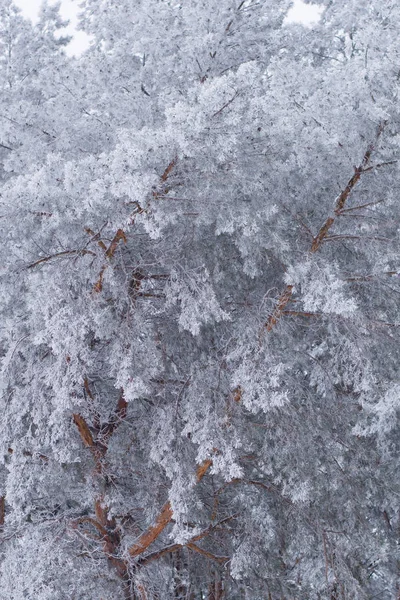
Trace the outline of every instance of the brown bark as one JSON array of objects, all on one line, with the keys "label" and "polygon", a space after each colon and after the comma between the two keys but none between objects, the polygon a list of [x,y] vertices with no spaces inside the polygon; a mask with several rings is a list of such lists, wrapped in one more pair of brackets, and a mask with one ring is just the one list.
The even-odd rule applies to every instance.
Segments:
[{"label": "brown bark", "polygon": [[229,560],[229,556],[219,556],[215,555],[212,553],[207,551],[202,548],[191,542],[190,541],[187,545],[188,548],[202,555],[203,556],[220,564],[224,564]]},{"label": "brown bark", "polygon": [[164,504],[164,505],[156,519],[155,524],[149,527],[139,538],[138,542],[129,548],[129,555],[133,558],[143,553],[159,536],[170,522],[173,516],[173,512],[169,501]]},{"label": "brown bark", "polygon": [[214,531],[219,529],[226,523],[234,519],[236,515],[228,517],[204,530],[200,533],[193,537],[185,544],[172,544],[150,554],[138,560],[140,565],[144,565],[158,559],[167,554],[173,553],[185,547],[185,546],[209,558],[218,562],[226,562],[230,558],[225,556],[218,557],[198,547],[196,543],[210,535]]},{"label": "brown bark", "polygon": [[[311,253],[315,253],[321,246],[324,241],[326,241],[328,234],[338,216],[344,211],[347,200],[360,179],[362,174],[372,167],[367,168],[372,154],[387,122],[382,122],[379,126],[374,143],[370,144],[366,152],[360,165],[356,168],[353,176],[351,177],[346,186],[337,199],[334,210],[334,216],[329,216],[326,220],[313,240],[310,250]],[[286,307],[292,299],[293,289],[293,285],[287,285],[279,297],[275,308],[265,324],[265,329],[269,332],[274,328],[284,314],[290,314],[290,311],[285,311]],[[301,316],[312,316],[302,312]]]},{"label": "brown bark", "polygon": [[175,167],[177,163],[177,157],[175,157],[169,164],[166,168],[161,177],[161,182],[165,183],[169,177],[172,171]]},{"label": "brown bark", "polygon": [[102,250],[107,251],[107,247],[105,243],[100,239],[100,233],[97,233],[97,234],[89,228],[85,228],[85,232],[92,237],[91,241],[97,241],[97,242],[99,246]]},{"label": "brown bark", "polygon": [[85,447],[91,448],[95,446],[92,434],[84,418],[80,414],[77,413],[73,414],[73,419],[78,429],[81,438]]},{"label": "brown bark", "polygon": [[[105,257],[110,260],[114,255],[118,247],[120,241],[123,240],[125,244],[127,240],[124,232],[122,229],[118,229],[114,237],[105,253]],[[103,265],[93,289],[96,292],[102,292],[104,273],[108,266],[109,265]]]},{"label": "brown bark", "polygon": [[[108,248],[106,249],[105,254],[106,259],[111,260],[114,256],[120,242],[122,239],[126,244],[127,240],[125,231],[120,228],[115,234]],[[101,269],[96,282],[93,287],[93,291],[96,293],[100,293],[103,288],[103,284],[104,274],[109,265],[108,264],[104,264]],[[177,163],[177,158],[175,157],[168,165],[161,176],[160,179],[161,184],[166,182],[171,174]],[[135,215],[144,211],[141,206],[137,203],[137,210],[129,223],[133,224],[135,219]],[[161,193],[157,191],[153,191],[153,197],[157,199]],[[105,246],[103,242],[99,242],[99,245],[104,249]],[[91,229],[86,229],[87,232],[92,233]]]},{"label": "brown bark", "polygon": [[293,286],[288,284],[282,293],[279,298],[276,306],[273,312],[270,316],[265,324],[266,331],[269,332],[273,329],[278,322],[282,316],[285,309],[292,297],[293,291]]},{"label": "brown bark", "polygon": [[94,252],[84,249],[79,249],[75,250],[68,250],[60,252],[54,254],[40,259],[30,264],[25,268],[31,269],[39,265],[49,261],[53,259],[70,255],[74,255],[76,256],[81,255],[85,255],[89,254],[90,255],[95,256]]},{"label": "brown bark", "polygon": [[[117,557],[120,544],[120,535],[116,528],[116,522],[114,518],[109,518],[108,506],[104,505],[102,495],[95,500],[95,511],[96,519],[86,517],[74,522],[74,528],[79,523],[88,523],[95,527],[100,535],[104,553],[123,581],[126,582],[129,572],[128,562]],[[73,417],[84,446],[90,448],[95,460],[97,471],[101,471],[103,460],[107,450],[109,440],[127,413],[127,403],[121,390],[116,409],[109,421],[98,430],[99,439],[95,439],[85,419],[76,412]],[[140,537],[138,541],[129,550],[130,557],[134,558],[142,554],[160,535],[171,521],[173,517],[173,511],[169,501],[164,504],[159,514],[154,525],[150,526]],[[199,548],[193,543],[208,534],[208,529],[191,540],[193,550],[209,558],[215,558],[218,562],[226,561],[225,557],[215,557],[210,553]],[[198,468],[196,482],[200,482],[212,464],[212,460],[208,459]],[[157,553],[157,558],[168,552],[169,553],[181,548],[181,545],[175,545]],[[89,398],[94,400],[87,379],[85,379],[84,386]],[[138,593],[143,597],[143,591],[137,588]]]},{"label": "brown bark", "polygon": [[212,465],[213,463],[212,459],[206,459],[202,464],[198,466],[196,476],[196,482],[199,483],[202,479],[208,470]]},{"label": "brown bark", "polygon": [[113,257],[118,247],[120,241],[123,240],[125,244],[127,240],[125,233],[122,229],[118,229],[110,245],[105,254],[108,259],[109,257],[109,259]]},{"label": "brown bark", "polygon": [[[131,557],[136,557],[143,553],[160,535],[171,521],[173,517],[173,511],[169,501],[165,503],[157,517],[154,525],[152,525],[142,534],[137,542],[128,550]],[[198,468],[197,475],[197,484],[201,481],[212,464],[212,459],[208,459]]]},{"label": "brown bark", "polygon": [[208,591],[207,600],[222,600],[225,596],[223,583],[218,572],[213,572],[213,580],[209,583]]},{"label": "brown bark", "polygon": [[372,153],[385,127],[386,122],[383,122],[379,125],[376,137],[375,142],[370,145],[365,153],[361,164],[357,167],[355,169],[354,175],[351,177],[346,186],[337,199],[334,211],[335,216],[328,217],[313,240],[311,248],[311,252],[313,253],[317,251],[327,236],[329,231],[333,225],[337,216],[344,210],[347,200],[360,179],[362,174],[368,170],[369,170],[368,165],[370,161]]},{"label": "brown bark", "polygon": [[[129,573],[128,564],[123,558],[117,558],[121,539],[119,531],[117,530],[115,518],[110,518],[108,508],[104,503],[101,495],[94,501],[94,510],[96,518],[86,517],[74,521],[73,527],[80,523],[88,523],[95,527],[100,535],[99,540],[102,544],[104,552],[108,560],[113,566],[121,579],[126,583]],[[96,470],[99,474],[102,471],[103,463],[108,447],[107,445],[111,436],[127,413],[127,404],[123,395],[123,390],[121,390],[116,409],[114,413],[106,424],[101,427],[97,426],[95,430],[100,439],[94,437],[86,421],[80,414],[76,413],[72,416],[84,445],[90,449],[94,458],[96,466]],[[90,399],[93,400],[93,396],[90,389],[87,379],[84,382],[84,387]]]}]

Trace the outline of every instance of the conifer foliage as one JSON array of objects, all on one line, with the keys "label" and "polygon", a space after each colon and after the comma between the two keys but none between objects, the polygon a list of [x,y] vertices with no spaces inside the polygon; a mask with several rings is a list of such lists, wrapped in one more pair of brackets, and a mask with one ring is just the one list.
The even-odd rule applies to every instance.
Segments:
[{"label": "conifer foliage", "polygon": [[25,20],[10,0],[0,0],[0,216],[1,400],[0,443],[0,596],[8,600],[307,600],[394,599],[400,594],[399,564],[400,498],[398,463],[400,238],[399,169],[400,148],[399,55],[400,6],[396,0],[323,2],[322,20],[312,29],[285,22],[290,0],[83,0],[79,26],[91,36],[90,49],[78,58],[67,58],[58,6],[43,6],[37,25]]}]

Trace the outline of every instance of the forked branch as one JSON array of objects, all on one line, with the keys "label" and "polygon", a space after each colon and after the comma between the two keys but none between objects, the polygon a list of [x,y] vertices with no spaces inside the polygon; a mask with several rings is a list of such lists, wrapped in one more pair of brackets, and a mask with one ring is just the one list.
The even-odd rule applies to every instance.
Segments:
[{"label": "forked branch", "polygon": [[[368,170],[367,168],[374,150],[386,126],[386,122],[383,122],[379,125],[375,140],[368,148],[365,153],[361,164],[355,170],[354,175],[351,177],[346,186],[337,199],[334,210],[334,216],[329,216],[326,220],[313,240],[310,250],[313,254],[321,247],[322,243],[328,239],[328,234],[336,219],[345,209],[346,202],[359,180],[362,174]],[[290,311],[285,310],[292,297],[293,289],[293,285],[287,285],[279,297],[275,308],[273,312],[269,317],[264,326],[267,332],[271,331],[279,321],[284,314],[295,314]],[[299,313],[298,316],[311,316],[311,314]]]},{"label": "forked branch", "polygon": [[[148,528],[139,538],[137,542],[129,548],[129,553],[132,558],[134,558],[142,554],[160,535],[171,521],[173,517],[173,512],[170,501],[167,501],[162,508],[156,519],[155,523]],[[211,459],[207,459],[198,469],[196,482],[199,483],[203,478],[213,463]]]},{"label": "forked branch", "polygon": [[[105,253],[105,257],[109,261],[113,258],[121,240],[125,243],[128,241],[124,229],[118,229]],[[104,274],[108,267],[108,263],[105,263],[102,267],[93,288],[94,293],[100,293],[103,288],[103,284]],[[177,163],[177,157],[175,157],[168,165],[161,176],[160,179],[161,184],[164,184],[170,176]],[[142,207],[136,201],[137,209],[129,221],[132,226],[135,220],[135,215],[144,212]],[[164,192],[159,192],[155,189],[153,192],[153,197],[157,198]],[[102,247],[104,250],[104,243],[102,242]]]},{"label": "forked branch", "polygon": [[313,240],[311,248],[311,252],[313,253],[317,251],[327,236],[329,231],[333,225],[337,216],[344,210],[348,198],[360,179],[362,174],[370,170],[368,167],[372,154],[383,132],[387,122],[383,122],[379,125],[375,140],[368,148],[364,155],[363,159],[360,165],[355,168],[355,172],[348,182],[346,186],[337,199],[334,211],[335,216],[328,217]]},{"label": "forked branch", "polygon": [[230,557],[221,556],[217,556],[197,546],[196,542],[209,536],[212,532],[220,529],[227,523],[237,517],[236,513],[208,527],[198,534],[194,536],[185,544],[172,544],[148,555],[139,560],[139,565],[144,565],[160,558],[164,555],[175,552],[185,547],[187,547],[196,552],[212,560],[215,560],[221,564],[227,562]]}]

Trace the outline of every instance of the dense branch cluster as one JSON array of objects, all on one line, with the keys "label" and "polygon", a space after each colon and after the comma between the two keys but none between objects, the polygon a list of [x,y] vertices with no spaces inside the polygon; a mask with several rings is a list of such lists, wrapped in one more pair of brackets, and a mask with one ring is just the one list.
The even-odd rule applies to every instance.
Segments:
[{"label": "dense branch cluster", "polygon": [[79,27],[90,36],[90,47],[81,57],[68,57],[58,6],[43,6],[36,25],[24,19],[11,0],[0,0],[0,211],[1,251],[0,595],[8,600],[305,600],[394,599],[400,594],[398,553],[400,524],[398,465],[400,234],[399,176],[398,39],[400,8],[394,0],[367,3],[323,0],[321,21],[311,29],[286,22],[290,0],[191,0],[181,3],[168,0],[83,0]]}]

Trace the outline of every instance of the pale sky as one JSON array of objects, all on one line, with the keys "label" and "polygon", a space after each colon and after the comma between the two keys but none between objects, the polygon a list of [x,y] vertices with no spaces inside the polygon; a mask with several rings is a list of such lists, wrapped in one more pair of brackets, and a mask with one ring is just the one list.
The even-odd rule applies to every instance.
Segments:
[{"label": "pale sky", "polygon": [[300,0],[294,0],[293,6],[290,10],[286,18],[286,23],[302,23],[303,25],[310,26],[315,23],[319,21],[323,8],[317,4],[306,4]]},{"label": "pale sky", "polygon": [[[79,55],[88,47],[88,37],[84,32],[76,31],[77,14],[79,10],[79,4],[81,0],[61,0],[61,14],[64,19],[70,20],[70,24],[66,30],[67,33],[73,35],[74,37],[67,50],[67,53],[73,55]],[[15,4],[22,10],[24,16],[28,17],[34,20],[37,18],[39,8],[42,3],[42,0],[14,0]],[[50,4],[56,3],[50,0]]]},{"label": "pale sky", "polygon": [[[70,24],[66,31],[74,37],[67,50],[68,54],[75,55],[81,54],[88,46],[88,36],[84,33],[76,30],[77,14],[79,10],[79,4],[80,0],[61,0],[61,13],[63,18],[70,20]],[[286,19],[287,24],[296,22],[308,26],[318,21],[323,8],[315,4],[306,4],[300,0],[294,0],[294,4]],[[42,0],[14,0],[15,4],[21,8],[24,15],[34,20],[36,19]]]}]

